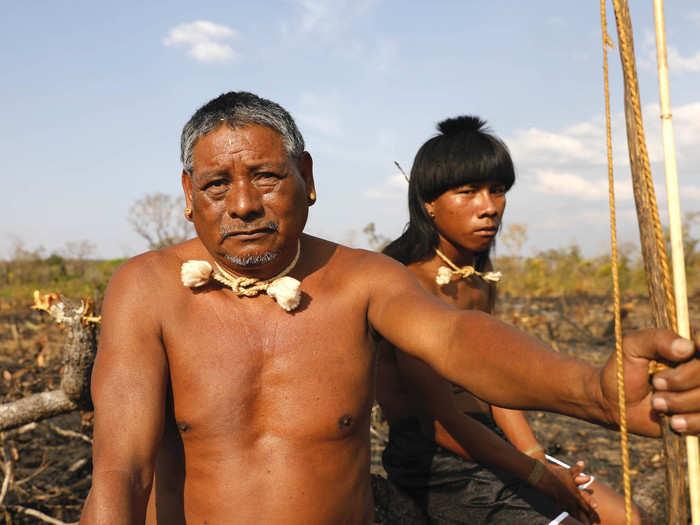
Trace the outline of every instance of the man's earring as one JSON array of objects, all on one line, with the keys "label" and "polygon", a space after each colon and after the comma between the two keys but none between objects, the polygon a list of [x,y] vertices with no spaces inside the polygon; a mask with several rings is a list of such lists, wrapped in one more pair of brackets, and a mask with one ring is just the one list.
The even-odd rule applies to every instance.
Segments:
[{"label": "man's earring", "polygon": [[316,200],[316,196],[315,191],[312,190],[309,194],[308,199],[310,205],[314,204]]},{"label": "man's earring", "polygon": [[192,219],[193,213],[192,209],[188,207],[189,208],[185,208],[184,213],[184,214],[187,219]]}]

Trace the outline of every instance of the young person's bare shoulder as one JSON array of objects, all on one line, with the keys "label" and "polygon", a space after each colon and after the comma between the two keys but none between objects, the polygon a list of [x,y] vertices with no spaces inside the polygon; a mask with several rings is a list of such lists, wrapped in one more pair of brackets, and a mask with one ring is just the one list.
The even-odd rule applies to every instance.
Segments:
[{"label": "young person's bare shoulder", "polygon": [[436,282],[436,278],[437,272],[431,259],[427,261],[418,261],[407,266],[407,268],[416,278],[424,290],[433,295],[438,295],[438,290],[439,288]]}]

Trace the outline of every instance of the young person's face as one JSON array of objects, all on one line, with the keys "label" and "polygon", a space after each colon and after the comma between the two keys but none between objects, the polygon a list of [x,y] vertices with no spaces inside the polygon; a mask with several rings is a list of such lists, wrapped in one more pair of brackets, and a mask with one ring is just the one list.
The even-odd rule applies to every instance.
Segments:
[{"label": "young person's face", "polygon": [[494,180],[469,184],[446,191],[433,201],[425,204],[428,213],[432,216],[441,238],[441,244],[446,241],[460,251],[464,250],[476,253],[487,250],[493,241],[498,230],[506,203],[506,188],[504,184]]}]

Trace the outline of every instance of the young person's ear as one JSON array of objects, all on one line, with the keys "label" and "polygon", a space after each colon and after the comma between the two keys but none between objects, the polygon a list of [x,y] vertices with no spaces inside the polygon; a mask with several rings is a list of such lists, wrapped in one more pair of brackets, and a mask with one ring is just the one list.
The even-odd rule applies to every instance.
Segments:
[{"label": "young person's ear", "polygon": [[431,218],[434,218],[435,216],[434,207],[432,203],[426,202],[424,204],[426,211]]}]

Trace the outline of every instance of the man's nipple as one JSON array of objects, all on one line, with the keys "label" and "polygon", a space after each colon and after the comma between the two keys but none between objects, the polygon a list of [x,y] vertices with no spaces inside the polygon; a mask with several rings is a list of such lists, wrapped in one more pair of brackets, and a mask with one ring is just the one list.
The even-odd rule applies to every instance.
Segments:
[{"label": "man's nipple", "polygon": [[338,426],[340,430],[345,430],[349,428],[353,424],[353,420],[352,416],[348,414],[344,414],[339,418],[338,422]]}]

